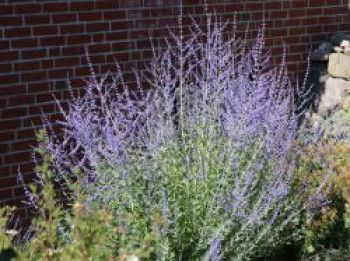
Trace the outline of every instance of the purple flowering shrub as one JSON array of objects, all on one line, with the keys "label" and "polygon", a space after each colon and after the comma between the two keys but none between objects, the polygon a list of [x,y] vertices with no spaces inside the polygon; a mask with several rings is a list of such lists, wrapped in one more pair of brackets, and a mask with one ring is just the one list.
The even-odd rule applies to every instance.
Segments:
[{"label": "purple flowering shrub", "polygon": [[[295,193],[292,188],[301,153],[294,149],[293,143],[298,137],[298,123],[300,119],[295,103],[295,92],[288,79],[285,61],[275,68],[269,67],[269,56],[264,48],[264,30],[262,26],[253,45],[233,34],[228,38],[225,32],[226,26],[208,14],[206,30],[194,22],[189,35],[171,33],[165,49],[153,50],[154,57],[147,71],[141,75],[136,73],[137,88],[131,89],[123,81],[122,74],[118,69],[111,83],[106,80],[112,75],[97,77],[93,71],[84,94],[72,97],[68,104],[68,110],[61,109],[64,121],[58,123],[63,134],[56,136],[50,123],[45,120],[49,135],[47,150],[54,155],[53,164],[57,174],[57,180],[68,184],[71,178],[82,183],[88,196],[86,202],[98,202],[104,207],[110,208],[115,218],[114,223],[119,232],[112,235],[112,241],[117,245],[116,252],[120,249],[131,251],[140,247],[145,238],[152,236],[152,260],[227,260],[248,260],[271,253],[277,248],[291,241],[299,232],[294,220],[304,211],[315,212],[323,203],[325,181],[318,184],[314,194],[305,197],[309,185]],[[149,89],[142,88],[144,80],[150,85]]]}]

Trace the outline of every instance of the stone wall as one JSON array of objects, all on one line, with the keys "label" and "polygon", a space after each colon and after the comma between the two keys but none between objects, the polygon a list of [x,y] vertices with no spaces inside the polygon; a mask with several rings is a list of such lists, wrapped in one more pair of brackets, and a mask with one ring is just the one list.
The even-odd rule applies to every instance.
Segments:
[{"label": "stone wall", "polygon": [[315,49],[311,55],[311,65],[310,72],[312,88],[314,88],[314,92],[316,95],[316,100],[314,104],[314,109],[319,119],[325,119],[332,120],[337,131],[343,131],[348,134],[349,139],[350,137],[350,34],[336,33],[330,39],[319,44],[319,46]]}]

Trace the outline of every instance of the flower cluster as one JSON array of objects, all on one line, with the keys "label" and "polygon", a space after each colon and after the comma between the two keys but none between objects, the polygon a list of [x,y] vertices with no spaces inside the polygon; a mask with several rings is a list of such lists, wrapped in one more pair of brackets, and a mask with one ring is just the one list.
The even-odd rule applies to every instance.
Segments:
[{"label": "flower cluster", "polygon": [[[154,57],[147,70],[142,74],[135,73],[137,87],[129,88],[123,81],[122,73],[118,68],[116,74],[97,77],[92,69],[86,90],[68,101],[68,110],[60,109],[64,120],[59,122],[60,134],[55,136],[54,127],[44,118],[49,135],[47,149],[53,156],[53,165],[57,174],[57,180],[69,184],[68,180],[77,180],[83,184],[88,194],[87,202],[96,201],[113,210],[117,224],[134,242],[130,248],[137,247],[151,230],[158,235],[152,256],[158,260],[169,260],[169,256],[181,260],[192,260],[205,256],[207,261],[228,258],[248,261],[251,257],[267,254],[270,250],[286,243],[292,236],[286,232],[293,228],[293,219],[312,205],[316,204],[322,196],[316,193],[305,201],[302,193],[297,194],[292,191],[295,170],[298,166],[298,154],[293,148],[293,143],[298,136],[298,124],[300,120],[295,103],[295,92],[288,79],[285,61],[275,69],[269,65],[270,58],[264,47],[264,24],[260,29],[254,44],[250,45],[247,39],[225,34],[227,24],[222,24],[215,17],[208,15],[206,29],[193,22],[189,35],[171,33],[163,49],[153,48]],[[117,236],[113,239],[121,246],[125,240]],[[146,82],[150,88],[143,88]]]}]

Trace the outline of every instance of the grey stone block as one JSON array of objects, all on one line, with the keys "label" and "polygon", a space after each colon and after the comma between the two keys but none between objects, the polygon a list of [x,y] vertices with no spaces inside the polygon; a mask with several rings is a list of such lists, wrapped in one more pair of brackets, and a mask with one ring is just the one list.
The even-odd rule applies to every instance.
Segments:
[{"label": "grey stone block", "polygon": [[329,77],[326,81],[324,91],[321,97],[318,110],[319,115],[324,116],[328,114],[331,111],[340,106],[341,106],[345,99],[348,95],[348,90],[350,90],[350,82],[347,81],[343,79]]},{"label": "grey stone block", "polygon": [[350,80],[350,55],[339,53],[334,53],[329,56],[328,71],[328,73],[333,77],[339,78],[343,78],[349,80]]}]

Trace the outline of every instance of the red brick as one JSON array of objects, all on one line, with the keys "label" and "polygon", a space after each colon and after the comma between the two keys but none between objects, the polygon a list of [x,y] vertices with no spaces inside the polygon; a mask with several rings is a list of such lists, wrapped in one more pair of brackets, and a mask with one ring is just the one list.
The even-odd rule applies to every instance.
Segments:
[{"label": "red brick", "polygon": [[117,41],[126,40],[128,39],[128,35],[127,32],[113,32],[111,33],[107,33],[106,36],[107,40],[110,41]]},{"label": "red brick", "polygon": [[94,10],[94,1],[80,1],[78,2],[74,2],[70,3],[70,11],[87,11]]},{"label": "red brick", "polygon": [[41,10],[41,5],[35,3],[33,4],[26,4],[16,5],[15,8],[15,13],[18,14],[24,14],[39,13]]},{"label": "red brick", "polygon": [[309,34],[317,34],[322,31],[322,25],[314,25],[316,26],[311,26],[306,28],[306,33]]},{"label": "red brick", "polygon": [[[49,54],[48,54],[50,57],[61,56],[61,52],[60,48],[50,48],[49,50]],[[53,64],[51,63],[47,63],[45,64],[50,66],[48,67],[44,67],[44,62],[43,64],[43,68],[51,68],[53,67],[49,64]],[[48,61],[47,59],[46,61]]]},{"label": "red brick", "polygon": [[8,61],[15,60],[19,58],[18,52],[16,51],[8,51],[10,52],[0,53],[0,61],[5,62],[3,61]]},{"label": "red brick", "polygon": [[46,78],[46,72],[42,71],[36,71],[38,72],[33,71],[35,72],[23,72],[21,75],[21,81],[24,82],[38,81],[45,80]]},{"label": "red brick", "polygon": [[343,0],[326,0],[326,5],[332,5],[339,6],[343,4],[342,1]]},{"label": "red brick", "polygon": [[44,104],[42,105],[37,105],[29,107],[29,114],[32,115],[41,115],[42,112],[46,113],[50,113],[55,111],[55,104]]},{"label": "red brick", "polygon": [[62,58],[55,60],[55,67],[72,67],[78,65],[80,65],[80,61],[79,57],[69,57],[67,58]]},{"label": "red brick", "polygon": [[304,9],[296,9],[294,10],[288,10],[288,17],[302,17],[306,16],[306,10]]},{"label": "red brick", "polygon": [[43,69],[45,70],[53,68],[53,61],[51,60],[42,60],[41,63]]},{"label": "red brick", "polygon": [[141,41],[137,41],[136,43],[137,49],[149,49],[151,48],[151,44],[150,40],[145,40]]},{"label": "red brick", "polygon": [[15,37],[22,37],[31,35],[31,31],[30,28],[10,28],[5,30],[5,36],[8,37],[14,38]]},{"label": "red brick", "polygon": [[[5,177],[7,178],[0,178],[0,183],[2,188],[9,188],[14,186],[18,184],[17,181],[17,177]],[[1,174],[0,176],[1,177]]]},{"label": "red brick", "polygon": [[284,26],[289,27],[297,26],[301,26],[302,24],[302,20],[298,18],[291,18],[293,19],[288,19],[284,20]]},{"label": "red brick", "polygon": [[86,31],[89,32],[98,32],[105,31],[109,30],[109,23],[101,22],[103,23],[95,23],[87,24],[86,27]]},{"label": "red brick", "polygon": [[282,6],[281,2],[277,1],[275,2],[266,2],[264,5],[264,9],[266,10],[281,9],[282,7]]},{"label": "red brick", "polygon": [[102,19],[102,13],[100,12],[93,12],[89,13],[79,13],[78,16],[79,21],[101,21]]},{"label": "red brick", "polygon": [[107,43],[105,44],[100,44],[92,45],[88,47],[88,51],[89,53],[93,53],[110,52],[111,50],[111,44]]},{"label": "red brick", "polygon": [[46,37],[40,38],[40,46],[60,46],[65,44],[65,37],[59,36],[50,36]]},{"label": "red brick", "polygon": [[125,29],[130,29],[134,27],[132,26],[134,26],[132,21],[116,21],[111,23],[112,30],[124,30],[125,32]]},{"label": "red brick", "polygon": [[291,35],[297,35],[304,34],[306,31],[305,27],[298,27],[294,28],[289,28],[289,31]]},{"label": "red brick", "polygon": [[339,12],[339,8],[337,7],[325,7],[327,8],[323,8],[323,15],[334,15],[338,13]]},{"label": "red brick", "polygon": [[141,0],[130,0],[126,1],[121,1],[120,3],[120,7],[123,8],[133,8],[142,7],[143,5],[143,1]]},{"label": "red brick", "polygon": [[115,10],[111,11],[108,11],[104,12],[103,18],[105,19],[103,20],[122,20],[126,18],[126,12],[124,11]]},{"label": "red brick", "polygon": [[271,11],[270,15],[272,19],[277,18],[286,18],[288,14],[287,11],[279,11],[275,10],[277,11]]},{"label": "red brick", "polygon": [[[1,144],[0,142],[0,154],[7,154],[10,150],[10,145],[7,143],[3,143]],[[3,184],[2,185],[3,187]]]},{"label": "red brick", "polygon": [[38,49],[34,50],[27,50],[21,51],[21,58],[24,59],[35,59],[42,58],[46,57],[46,50],[44,49]]},{"label": "red brick", "polygon": [[1,93],[5,93],[8,95],[6,96],[22,94],[26,93],[26,91],[27,89],[25,85],[17,85],[13,86],[2,86],[0,87],[0,91]]},{"label": "red brick", "polygon": [[303,18],[302,20],[302,24],[305,25],[313,25],[318,24],[318,18],[316,17],[306,17],[308,18]]},{"label": "red brick", "polygon": [[18,153],[12,154],[5,156],[5,164],[17,164],[21,162],[29,162],[27,161],[31,159],[31,152],[22,152]]},{"label": "red brick", "polygon": [[46,24],[48,24],[50,21],[50,16],[48,15],[31,15],[26,17],[25,18],[25,23],[29,25]]},{"label": "red brick", "polygon": [[9,49],[10,43],[11,42],[4,40],[6,41],[1,41],[0,39],[0,50],[2,50]]},{"label": "red brick", "polygon": [[27,129],[17,130],[16,137],[17,140],[24,140],[33,139],[35,136],[35,132],[34,128],[29,128],[31,129]]},{"label": "red brick", "polygon": [[104,33],[99,33],[97,34],[93,34],[92,37],[92,41],[95,42],[103,42],[107,39],[106,38]]},{"label": "red brick", "polygon": [[43,10],[46,12],[64,12],[69,10],[69,6],[68,3],[45,3],[43,6]]},{"label": "red brick", "polygon": [[27,108],[23,108],[23,107],[21,108],[15,108],[5,109],[1,111],[1,117],[2,119],[6,119],[22,117],[27,115]]},{"label": "red brick", "polygon": [[56,24],[61,24],[75,22],[77,21],[77,14],[75,13],[64,13],[60,14],[53,14],[52,17],[52,22]]},{"label": "red brick", "polygon": [[[136,23],[136,28],[156,28],[157,26],[157,20],[155,19],[145,19],[141,20],[137,20]],[[162,23],[163,23],[168,26],[170,25],[166,22],[166,19],[162,19]],[[176,23],[177,23],[176,19],[171,19]]]},{"label": "red brick", "polygon": [[6,15],[13,14],[14,10],[14,5],[9,5],[5,4],[7,5],[0,5],[0,14],[2,15]]},{"label": "red brick", "polygon": [[307,9],[306,11],[306,15],[309,16],[320,16],[320,14],[322,14],[323,9],[321,8],[315,8],[311,9]]},{"label": "red brick", "polygon": [[37,103],[52,102],[54,101],[53,97],[51,93],[40,93],[42,94],[38,94],[37,93],[36,98]]},{"label": "red brick", "polygon": [[13,190],[8,188],[6,189],[1,189],[0,192],[0,199],[9,199],[13,197]]},{"label": "red brick", "polygon": [[150,12],[150,10],[138,9],[134,10],[128,10],[127,15],[128,19],[136,19],[149,18],[151,17]]},{"label": "red brick", "polygon": [[[112,47],[113,51],[120,51],[131,50],[135,48],[134,42],[115,42],[117,43],[112,43]],[[139,42],[137,42],[137,48],[140,49],[142,49],[139,46]],[[150,41],[146,41],[149,43],[150,43]]]},{"label": "red brick", "polygon": [[71,25],[62,25],[60,28],[60,34],[68,34],[83,33],[84,31],[84,25],[82,24],[73,24]]},{"label": "red brick", "polygon": [[284,39],[287,44],[292,44],[290,45],[297,43],[301,43],[301,40],[299,36],[290,36],[292,37],[288,37]]},{"label": "red brick", "polygon": [[34,35],[57,35],[58,32],[58,28],[55,26],[42,26],[38,27],[34,27],[33,30]]},{"label": "red brick", "polygon": [[88,76],[90,73],[90,67],[76,67],[75,70],[75,74],[78,76]]},{"label": "red brick", "polygon": [[17,49],[24,48],[33,48],[38,46],[38,39],[34,38],[29,38],[25,39],[17,39],[12,41],[12,47]]},{"label": "red brick", "polygon": [[264,3],[262,2],[258,3],[254,2],[256,3],[250,3],[248,2],[244,4],[245,10],[248,11],[254,11],[263,10],[264,8]]},{"label": "red brick", "polygon": [[18,74],[8,74],[4,75],[0,75],[0,85],[10,84],[17,83],[19,79],[19,78]]},{"label": "red brick", "polygon": [[323,25],[323,31],[325,32],[329,32],[333,33],[337,31],[338,31],[339,27],[338,29],[338,25]]},{"label": "red brick", "polygon": [[28,93],[43,92],[48,92],[50,91],[50,87],[48,83],[30,83],[32,84],[28,84]]},{"label": "red brick", "polygon": [[0,125],[1,127],[0,132],[10,130],[18,129],[21,125],[21,121],[17,119],[13,119],[9,120],[0,120]]},{"label": "red brick", "polygon": [[9,106],[15,106],[24,105],[33,104],[35,100],[34,97],[34,96],[25,94],[27,95],[17,95],[13,97],[9,98]]},{"label": "red brick", "polygon": [[291,7],[294,8],[304,8],[308,7],[308,1],[302,0],[295,0],[291,1]]},{"label": "red brick", "polygon": [[0,73],[8,73],[12,71],[12,65],[9,63],[5,63],[7,64],[0,64]]},{"label": "red brick", "polygon": [[290,53],[305,53],[306,49],[307,49],[305,45],[292,45],[294,46],[289,46],[289,49]]},{"label": "red brick", "polygon": [[326,4],[326,0],[309,0],[309,4],[310,6],[314,6],[318,7],[316,6],[321,6],[325,4]]},{"label": "red brick", "polygon": [[111,1],[107,0],[100,0],[95,2],[95,8],[98,9],[110,9],[119,8],[119,2],[124,0],[115,0]]},{"label": "red brick", "polygon": [[166,1],[162,0],[163,1],[155,0],[144,0],[144,6],[149,7],[161,7],[165,5],[166,5]]},{"label": "red brick", "polygon": [[[104,55],[102,55],[96,54],[98,55],[93,56],[95,55],[89,55],[90,61],[91,59],[92,64],[105,64],[106,60]],[[81,60],[81,65],[85,65],[87,64],[86,57],[82,57]]]},{"label": "red brick", "polygon": [[[0,165],[0,177],[3,177],[10,176],[11,172],[10,174],[11,171],[9,166]],[[0,132],[0,138],[2,134]],[[1,142],[1,138],[0,140]],[[1,182],[0,184],[1,186]]]},{"label": "red brick", "polygon": [[79,44],[83,44],[90,43],[91,41],[91,36],[89,35],[72,35],[67,37],[67,44],[72,45]]},{"label": "red brick", "polygon": [[156,18],[167,16],[172,16],[173,14],[173,10],[170,8],[161,8],[163,9],[156,8],[158,9],[154,9],[150,10],[152,18],[153,17],[158,17]]},{"label": "red brick", "polygon": [[48,75],[50,79],[54,79],[56,78],[67,79],[71,74],[72,76],[73,70],[69,68],[70,69],[64,69],[58,70],[56,69],[52,71],[49,71],[49,75]]},{"label": "red brick", "polygon": [[40,67],[40,62],[38,61],[34,61],[36,62],[29,61],[31,62],[22,62],[14,64],[14,70],[17,71],[29,71],[33,70],[41,68]]},{"label": "red brick", "polygon": [[1,26],[18,26],[22,25],[22,17],[20,16],[4,16],[0,17],[0,22]]},{"label": "red brick", "polygon": [[11,152],[15,152],[28,151],[33,149],[33,148],[37,143],[34,138],[34,140],[29,141],[25,141],[15,142],[11,143]]},{"label": "red brick", "polygon": [[110,55],[105,58],[107,58],[106,62],[109,63],[115,63],[115,61],[120,62],[127,61],[129,58],[129,54],[127,53],[115,53],[117,54]]},{"label": "red brick", "polygon": [[66,56],[77,55],[79,56],[84,54],[85,52],[85,51],[84,47],[80,46],[77,46],[73,47],[66,47],[62,49],[62,55]]}]

